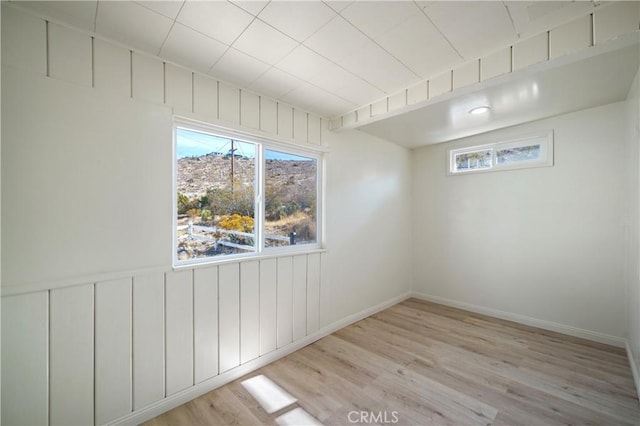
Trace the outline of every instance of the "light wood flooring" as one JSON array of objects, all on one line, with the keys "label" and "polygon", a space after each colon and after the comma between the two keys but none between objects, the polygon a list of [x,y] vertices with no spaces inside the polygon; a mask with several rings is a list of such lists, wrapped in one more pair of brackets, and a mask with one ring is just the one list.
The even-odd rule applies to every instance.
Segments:
[{"label": "light wood flooring", "polygon": [[[373,420],[360,417],[360,412],[371,413],[378,424],[435,425],[554,425],[559,424],[640,425],[640,409],[627,357],[622,349],[414,299],[409,299],[330,335],[257,371],[147,422],[147,426],[176,425],[273,425],[277,417],[293,408],[301,407],[325,425],[368,424],[351,420]],[[271,415],[267,414],[240,383],[244,380],[259,374],[265,375],[298,399],[297,403]]]}]

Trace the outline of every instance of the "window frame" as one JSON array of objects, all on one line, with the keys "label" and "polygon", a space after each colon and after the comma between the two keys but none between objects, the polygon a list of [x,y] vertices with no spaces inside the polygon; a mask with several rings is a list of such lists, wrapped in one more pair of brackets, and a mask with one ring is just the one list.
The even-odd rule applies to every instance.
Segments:
[{"label": "window frame", "polygon": [[[198,265],[218,264],[251,259],[284,255],[292,255],[323,250],[324,244],[324,154],[328,150],[322,146],[305,146],[265,136],[175,116],[172,131],[172,186],[173,190],[172,199],[172,262],[173,270]],[[177,219],[177,133],[178,129],[182,129],[230,139],[255,145],[256,172],[255,177],[255,199],[254,212],[255,251],[247,253],[241,253],[184,260],[179,260],[176,248],[178,244]],[[266,149],[316,159],[316,242],[312,243],[292,246],[264,247],[265,206],[264,195],[266,180],[266,164],[265,153]]]},{"label": "window frame", "polygon": [[[512,139],[480,145],[470,145],[451,148],[447,150],[447,175],[452,176],[520,169],[544,167],[549,167],[554,165],[554,145],[553,130],[543,132],[538,132]],[[532,146],[533,145],[540,145],[540,159],[518,161],[500,165],[497,161],[497,152],[504,149]],[[456,155],[473,152],[487,151],[491,151],[491,162],[489,167],[480,169],[455,170],[455,159]]]}]

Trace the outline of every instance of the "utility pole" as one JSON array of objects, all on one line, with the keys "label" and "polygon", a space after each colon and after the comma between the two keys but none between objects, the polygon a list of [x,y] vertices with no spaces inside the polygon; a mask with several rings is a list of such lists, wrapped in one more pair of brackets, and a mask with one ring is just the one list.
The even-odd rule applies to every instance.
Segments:
[{"label": "utility pole", "polygon": [[231,192],[233,195],[234,191],[234,155],[237,148],[235,148],[234,144],[234,140],[231,140],[231,147],[230,151],[231,155]]}]

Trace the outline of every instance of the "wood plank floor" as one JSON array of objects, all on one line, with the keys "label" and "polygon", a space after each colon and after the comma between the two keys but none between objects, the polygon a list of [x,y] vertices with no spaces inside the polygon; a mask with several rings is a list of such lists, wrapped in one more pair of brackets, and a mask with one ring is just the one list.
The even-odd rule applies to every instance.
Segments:
[{"label": "wood plank floor", "polygon": [[[443,425],[554,425],[559,424],[640,425],[640,408],[626,354],[622,349],[414,299],[410,299],[345,328],[242,378],[147,422],[147,426],[176,425],[274,425],[277,417],[298,406],[326,425],[368,424]],[[299,400],[295,404],[269,416],[242,386],[241,381],[259,374],[265,375]]]}]

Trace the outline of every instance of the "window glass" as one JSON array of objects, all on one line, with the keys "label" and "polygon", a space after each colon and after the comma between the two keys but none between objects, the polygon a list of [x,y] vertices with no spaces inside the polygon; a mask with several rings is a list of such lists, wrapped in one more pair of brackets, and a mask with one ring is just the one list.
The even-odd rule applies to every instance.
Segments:
[{"label": "window glass", "polygon": [[317,184],[318,168],[317,159],[268,149],[265,152],[265,247],[272,247],[315,243],[317,239]]},{"label": "window glass", "polygon": [[459,172],[462,171],[491,168],[492,151],[490,148],[485,150],[456,153],[454,159],[454,169]]},{"label": "window glass", "polygon": [[176,149],[177,163],[176,172],[177,194],[177,255],[179,260],[185,260],[256,251],[255,214],[256,144],[225,138],[178,128],[176,134]]},{"label": "window glass", "polygon": [[496,158],[497,164],[506,164],[524,161],[534,161],[540,159],[541,152],[541,148],[540,144],[539,144],[499,149],[496,152]]}]

